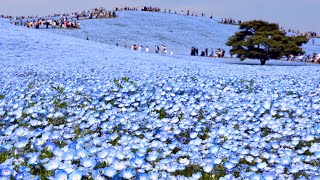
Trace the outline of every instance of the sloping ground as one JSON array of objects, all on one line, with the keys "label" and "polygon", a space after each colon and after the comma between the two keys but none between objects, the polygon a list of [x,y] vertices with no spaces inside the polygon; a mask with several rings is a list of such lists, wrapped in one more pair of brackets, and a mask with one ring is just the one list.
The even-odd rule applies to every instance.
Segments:
[{"label": "sloping ground", "polygon": [[308,43],[302,46],[304,51],[306,52],[306,54],[310,55],[314,53],[315,53],[319,54],[320,52],[320,38],[314,38],[312,42],[312,38],[311,41],[310,39]]},{"label": "sloping ground", "polygon": [[[127,49],[93,41],[88,41],[78,38],[66,36],[61,36],[42,31],[9,25],[3,19],[0,27],[2,32],[0,42],[1,47],[0,56],[2,60],[2,64],[6,66],[4,76],[12,77],[19,68],[22,74],[27,69],[33,69],[39,74],[51,75],[56,73],[67,72],[85,74],[94,69],[104,71],[111,67],[116,70],[107,72],[111,76],[120,76],[123,72],[128,71],[122,64],[127,64],[128,67],[133,66],[139,66],[142,72],[154,70],[154,68],[164,66],[177,66],[182,67],[187,62],[186,67],[190,64],[197,64],[195,67],[199,66],[204,71],[213,66],[228,66],[228,68],[240,68],[237,66],[222,65],[226,63],[236,64],[237,63],[242,64],[236,59],[219,59],[192,57],[185,55],[176,55],[172,57],[161,55],[141,53]],[[298,63],[271,61],[267,63],[273,65],[295,66],[308,65],[304,63]],[[74,36],[78,37],[78,31],[69,31],[57,30],[66,33],[74,33]],[[259,61],[244,61],[243,64],[259,64]],[[128,17],[135,12],[128,12]],[[126,31],[123,29],[119,34],[122,34]],[[174,17],[181,17],[178,15],[171,15]],[[96,22],[94,20],[82,22]],[[83,27],[93,28],[89,25]],[[205,63],[211,63],[210,67]],[[180,16],[187,19],[189,17]],[[150,13],[157,16],[156,13]],[[202,18],[190,17],[197,19]],[[100,20],[103,21],[110,21],[108,20]],[[13,79],[8,77],[8,80]],[[176,38],[183,38],[178,36]]]},{"label": "sloping ground", "polygon": [[199,51],[207,48],[214,49],[221,48],[228,49],[225,45],[226,40],[237,30],[238,26],[224,25],[216,22],[218,20],[201,17],[184,16],[180,15],[162,13],[144,12],[117,12],[120,18],[111,19],[97,20],[81,21],[81,29],[77,31],[71,31],[51,30],[52,32],[64,34],[84,39],[87,37],[92,40],[113,45],[117,43],[122,47],[125,42],[130,48],[132,44],[135,44],[144,46],[149,46],[153,52],[155,45],[165,45],[169,51],[173,49],[176,54],[190,54],[190,50],[192,46],[198,47]]},{"label": "sloping ground", "polygon": [[[150,50],[154,53],[154,45],[165,45],[169,51],[172,50],[177,54],[182,55],[189,55],[192,46],[199,48],[199,51],[203,51],[205,48],[209,48],[209,53],[219,48],[225,49],[227,56],[230,48],[224,44],[228,39],[231,36],[238,30],[238,26],[222,24],[216,19],[211,19],[204,17],[197,17],[163,13],[128,11],[130,12],[117,12],[118,18],[81,21],[81,29],[74,31],[67,31],[59,29],[52,29],[48,31],[60,34],[86,39],[87,37],[91,40],[112,45],[118,44],[123,47],[125,42],[129,48],[134,44],[145,46],[149,46]],[[315,46],[310,42],[304,46],[304,50],[309,54],[316,52],[319,52],[319,39],[315,39]]]},{"label": "sloping ground", "polygon": [[30,29],[12,26],[0,19],[0,178],[37,179],[46,177],[60,179],[80,179],[84,176],[88,179],[118,178],[133,179],[171,179],[175,177],[192,179],[220,177],[231,179],[238,177],[245,179],[291,179],[298,178],[319,179],[320,135],[320,94],[319,67],[306,64],[277,61],[271,61],[267,63],[279,66],[260,66],[233,64],[240,62],[235,59],[225,59],[197,58],[181,55],[172,57],[142,53],[102,43]]}]

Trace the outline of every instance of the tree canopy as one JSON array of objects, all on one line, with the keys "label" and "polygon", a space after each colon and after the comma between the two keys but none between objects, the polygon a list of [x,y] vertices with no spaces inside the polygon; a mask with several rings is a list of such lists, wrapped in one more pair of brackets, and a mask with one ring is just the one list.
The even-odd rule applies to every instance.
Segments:
[{"label": "tree canopy", "polygon": [[240,31],[235,33],[232,37],[230,37],[226,45],[232,47],[230,51],[230,55],[235,55],[242,60],[247,59],[259,59],[263,66],[267,60],[272,59],[279,59],[284,56],[288,57],[291,54],[295,56],[300,54],[304,54],[304,52],[300,46],[308,41],[307,37],[301,36],[294,37],[287,36],[284,32],[280,31],[278,24],[265,22],[260,20],[251,21],[240,23]]}]

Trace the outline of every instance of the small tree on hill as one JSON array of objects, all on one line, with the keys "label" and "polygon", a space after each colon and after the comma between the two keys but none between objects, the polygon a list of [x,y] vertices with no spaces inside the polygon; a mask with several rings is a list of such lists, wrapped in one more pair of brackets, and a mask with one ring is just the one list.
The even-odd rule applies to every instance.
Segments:
[{"label": "small tree on hill", "polygon": [[305,54],[300,46],[308,41],[307,37],[302,36],[294,37],[289,37],[285,35],[285,33],[279,30],[279,24],[269,23],[264,21],[258,20],[253,20],[255,21],[244,22],[240,24],[240,31],[236,32],[234,36],[230,37],[226,45],[232,47],[230,51],[231,56],[236,54],[240,60],[249,59],[259,59],[263,66],[267,60],[272,59],[279,59],[284,56],[288,56],[291,54],[295,56],[301,54]]}]

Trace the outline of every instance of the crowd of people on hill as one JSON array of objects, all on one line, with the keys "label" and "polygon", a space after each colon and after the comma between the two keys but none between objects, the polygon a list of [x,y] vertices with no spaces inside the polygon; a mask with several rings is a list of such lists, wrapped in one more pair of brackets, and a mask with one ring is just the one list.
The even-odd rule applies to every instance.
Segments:
[{"label": "crowd of people on hill", "polygon": [[320,52],[319,54],[315,53],[314,53],[310,55],[303,54],[305,55],[300,55],[296,56],[292,55],[292,54],[287,57],[286,58],[287,61],[298,61],[305,62],[318,63],[316,64],[320,63]]},{"label": "crowd of people on hill", "polygon": [[0,18],[12,19],[13,17],[14,16],[4,15],[0,15]]},{"label": "crowd of people on hill", "polygon": [[308,38],[314,38],[318,37],[318,34],[317,33],[312,31],[302,32],[298,30],[294,30],[289,28],[290,29],[287,29],[283,27],[281,27],[280,30],[286,33],[291,33],[295,35],[296,36],[306,36]]},{"label": "crowd of people on hill", "polygon": [[312,54],[310,60],[311,58],[311,62],[316,63],[320,63],[320,52],[319,54],[315,53]]},{"label": "crowd of people on hill", "polygon": [[[155,12],[159,12],[168,13],[177,14],[177,11],[173,11],[170,9],[165,9],[161,10],[161,8],[157,7],[152,7],[144,6],[142,7],[117,7],[113,9],[116,11],[144,11]],[[181,10],[181,15],[194,16],[198,16],[198,14],[197,12],[193,12],[189,10],[185,11]],[[199,16],[200,14],[203,18],[205,15],[205,13],[199,13]],[[211,15],[208,17],[213,18],[213,16]]]},{"label": "crowd of people on hill", "polygon": [[[219,49],[221,48],[216,49],[215,53],[212,48],[211,51],[210,55],[209,53],[209,49],[207,48],[205,48],[205,50],[200,52],[200,56],[207,57],[223,58],[225,55],[225,50],[223,49]],[[192,47],[191,50],[191,56],[199,56],[199,49],[196,47]]]},{"label": "crowd of people on hill", "polygon": [[[141,52],[149,53],[153,53],[167,55],[165,54],[173,55],[175,54],[173,50],[168,51],[167,47],[164,45],[154,45],[153,51],[149,46],[141,46],[143,45],[138,46],[137,44],[133,44],[130,46],[125,42],[124,42],[122,47]],[[209,54],[209,48],[205,48],[204,51],[199,52],[198,48],[194,47],[192,47],[191,50],[191,56],[213,57],[216,58],[224,58],[225,56],[225,50],[220,48],[219,48],[214,51],[211,47],[211,51]],[[120,46],[119,43],[116,43],[116,46]]]},{"label": "crowd of people on hill", "polygon": [[116,15],[115,11],[109,11],[102,7],[98,8],[96,8],[86,11],[75,12],[71,13],[59,14],[55,14],[52,16],[50,17],[68,17],[72,19],[80,20],[87,19],[94,19],[105,18],[109,18],[116,17]]},{"label": "crowd of people on hill", "polygon": [[241,20],[236,21],[235,19],[229,18],[222,18],[220,22],[220,23],[225,24],[232,24],[237,25],[241,24]]},{"label": "crowd of people on hill", "polygon": [[[164,45],[158,46],[160,45],[155,45],[154,47],[154,51],[151,51],[149,47],[150,46],[143,46],[141,45],[139,46],[135,44],[132,44],[131,47],[132,50],[137,50],[135,51],[150,53],[148,52],[153,52],[157,54],[167,54],[174,55],[174,51],[172,50],[169,51],[171,52],[168,52],[167,47]],[[123,45],[124,48],[128,48],[128,46],[126,42],[124,42]],[[119,43],[116,43],[116,46],[119,46]]]},{"label": "crowd of people on hill", "polygon": [[114,10],[117,11],[137,11],[140,9],[136,7],[115,7]]},{"label": "crowd of people on hill", "polygon": [[306,36],[308,38],[314,38],[318,37],[317,34],[317,33],[309,31],[307,32],[294,31],[290,31],[290,29],[287,31],[290,32],[294,34],[296,35],[294,36]]},{"label": "crowd of people on hill", "polygon": [[156,7],[146,6],[142,6],[144,7],[117,7],[113,9],[116,11],[143,11],[156,12],[160,12],[161,10],[160,8]]},{"label": "crowd of people on hill", "polygon": [[42,27],[45,27],[46,29],[51,28],[65,28],[70,29],[68,28],[76,29],[80,29],[80,23],[77,21],[69,21],[64,19],[66,18],[63,18],[59,20],[47,19],[49,20],[43,19],[33,20],[29,22],[29,20],[28,19],[25,23],[21,20],[12,22],[13,23],[11,24],[24,26],[28,28],[33,28],[38,29]]},{"label": "crowd of people on hill", "polygon": [[29,28],[33,27],[37,29],[43,26],[46,28],[53,28],[57,27],[64,28],[70,29],[68,28],[79,29],[81,24],[77,21],[81,20],[88,19],[109,18],[116,17],[116,12],[114,11],[107,11],[105,8],[101,7],[102,8],[95,8],[91,10],[87,11],[76,12],[72,13],[56,14],[51,15],[42,17],[36,16],[20,16],[16,17],[10,16],[6,16],[2,15],[1,17],[11,18],[10,19],[11,23],[15,25],[20,25]]},{"label": "crowd of people on hill", "polygon": [[141,9],[143,11],[155,12],[159,12],[162,10],[160,8],[156,7],[146,7],[146,6]]}]

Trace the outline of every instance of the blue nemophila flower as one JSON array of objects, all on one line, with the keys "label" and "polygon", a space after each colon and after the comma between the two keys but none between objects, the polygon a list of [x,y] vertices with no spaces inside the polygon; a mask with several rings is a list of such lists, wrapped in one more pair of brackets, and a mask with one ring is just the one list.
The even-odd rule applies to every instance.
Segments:
[{"label": "blue nemophila flower", "polygon": [[107,156],[105,160],[105,162],[109,165],[113,163],[114,162],[116,158],[113,156]]},{"label": "blue nemophila flower", "polygon": [[52,140],[57,140],[61,139],[61,136],[59,132],[55,131],[56,132],[51,133],[50,138]]},{"label": "blue nemophila flower", "polygon": [[125,169],[126,165],[124,161],[119,161],[121,162],[117,161],[114,161],[112,164],[112,166],[115,170],[120,171],[124,169]]},{"label": "blue nemophila flower", "polygon": [[160,174],[157,172],[149,172],[149,177],[151,180],[155,180],[159,179]]},{"label": "blue nemophila flower", "polygon": [[73,171],[70,175],[69,173],[69,178],[67,179],[72,180],[81,180],[82,178],[82,172],[79,170],[75,170],[77,171]]},{"label": "blue nemophila flower", "polygon": [[88,152],[86,151],[82,148],[81,148],[77,150],[76,151],[76,156],[79,158],[83,158],[87,156]]},{"label": "blue nemophila flower", "polygon": [[39,159],[39,155],[35,153],[31,155],[28,160],[28,164],[31,165],[38,164]]},{"label": "blue nemophila flower", "polygon": [[[13,163],[17,160],[13,157],[12,157],[8,159],[7,159],[3,162],[0,164],[0,168],[1,166],[8,167],[9,167],[13,165]],[[17,151],[14,152],[17,153]]]},{"label": "blue nemophila flower", "polygon": [[320,143],[314,143],[310,146],[309,150],[311,153],[318,152],[320,152]]},{"label": "blue nemophila flower", "polygon": [[198,133],[196,132],[192,132],[191,134],[190,132],[190,137],[191,139],[195,139],[198,135]]},{"label": "blue nemophila flower", "polygon": [[117,174],[117,170],[113,169],[115,168],[109,167],[108,168],[104,168],[103,173],[104,175],[110,178],[112,178]]},{"label": "blue nemophila flower", "polygon": [[235,164],[229,162],[225,162],[227,163],[224,163],[224,167],[228,170],[230,170],[235,167]]},{"label": "blue nemophila flower", "polygon": [[0,176],[6,177],[10,177],[12,175],[13,171],[13,170],[7,167],[1,168],[0,166]]},{"label": "blue nemophila flower", "polygon": [[93,179],[101,180],[105,179],[101,174],[103,173],[103,169],[99,168],[100,169],[94,170],[91,171],[91,175]]},{"label": "blue nemophila flower", "polygon": [[15,142],[15,147],[19,149],[22,148],[23,148],[28,144],[29,140],[29,139],[25,137],[21,137],[21,139],[20,137],[16,143]]},{"label": "blue nemophila flower", "polygon": [[62,156],[62,160],[66,161],[70,161],[73,160],[74,156],[74,151],[72,150],[70,151],[64,152]]},{"label": "blue nemophila flower", "polygon": [[101,151],[97,153],[97,157],[101,158],[99,159],[104,159],[108,156],[109,152],[107,149],[102,149]]},{"label": "blue nemophila flower", "polygon": [[121,177],[123,177],[125,179],[131,179],[134,175],[135,177],[135,171],[134,171],[131,169],[125,169],[121,171]]},{"label": "blue nemophila flower", "polygon": [[[39,126],[43,123],[40,121],[36,120],[33,120],[29,121],[29,124],[32,126]],[[21,113],[21,115],[22,115],[22,114]]]},{"label": "blue nemophila flower", "polygon": [[92,154],[95,154],[98,150],[99,149],[95,146],[91,146],[93,147],[89,148],[89,152]]},{"label": "blue nemophila flower", "polygon": [[125,154],[121,151],[117,151],[116,156],[119,160],[123,160],[125,158]]},{"label": "blue nemophila flower", "polygon": [[156,161],[154,160],[158,159],[159,155],[159,153],[155,151],[151,152],[150,152],[147,157],[147,160],[150,161]]},{"label": "blue nemophila flower", "polygon": [[25,177],[25,173],[23,172],[19,173],[18,173],[14,176],[15,180],[23,180]]},{"label": "blue nemophila flower", "polygon": [[138,179],[141,180],[149,180],[150,179],[149,174],[143,173],[139,173],[138,175]]},{"label": "blue nemophila flower", "polygon": [[54,178],[57,180],[67,180],[68,178],[68,173],[64,170],[56,170],[55,173],[54,177],[55,176]]},{"label": "blue nemophila flower", "polygon": [[249,178],[253,180],[261,180],[262,178],[260,174],[253,173]]},{"label": "blue nemophila flower", "polygon": [[65,152],[58,147],[54,147],[56,148],[53,148],[51,152],[56,156],[61,157],[62,157],[62,156],[64,153]]},{"label": "blue nemophila flower", "polygon": [[281,163],[285,165],[286,165],[290,164],[291,160],[289,157],[284,157],[280,159]]},{"label": "blue nemophila flower", "polygon": [[264,169],[268,166],[266,162],[260,162],[262,163],[258,163],[257,166],[259,169]]},{"label": "blue nemophila flower", "polygon": [[19,171],[22,172],[30,172],[30,168],[26,166],[20,166]]},{"label": "blue nemophila flower", "polygon": [[132,161],[135,165],[139,167],[140,166],[145,162],[144,159],[144,157],[136,156],[136,157],[132,159]]},{"label": "blue nemophila flower", "polygon": [[204,166],[203,169],[204,172],[209,173],[213,170],[214,166],[212,164],[208,164]]},{"label": "blue nemophila flower", "polygon": [[61,161],[52,159],[53,160],[51,160],[46,164],[44,164],[45,169],[48,171],[52,171],[58,169],[61,163]]},{"label": "blue nemophila flower", "polygon": [[184,164],[182,165],[188,166],[190,164],[190,160],[187,158],[181,158],[179,161],[179,163]]},{"label": "blue nemophila flower", "polygon": [[271,180],[276,179],[276,175],[272,172],[269,173],[265,172],[262,174],[263,179],[267,180]]},{"label": "blue nemophila flower", "polygon": [[217,165],[220,164],[221,164],[222,160],[222,158],[216,157],[215,159],[214,157],[213,163]]},{"label": "blue nemophila flower", "polygon": [[81,161],[81,165],[85,167],[86,168],[94,168],[96,164],[96,162],[94,158],[82,158]]}]

